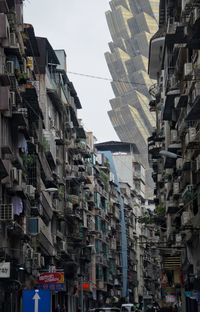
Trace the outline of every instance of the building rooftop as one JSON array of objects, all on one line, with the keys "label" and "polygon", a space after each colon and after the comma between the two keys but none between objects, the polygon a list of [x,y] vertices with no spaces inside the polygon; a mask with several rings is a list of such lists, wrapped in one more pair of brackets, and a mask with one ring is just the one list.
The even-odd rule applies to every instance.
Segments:
[{"label": "building rooftop", "polygon": [[135,154],[139,154],[138,148],[137,148],[136,144],[129,142],[111,141],[108,141],[104,142],[95,144],[95,147],[100,151],[104,151],[108,150],[112,152],[124,152],[129,153],[131,152]]}]

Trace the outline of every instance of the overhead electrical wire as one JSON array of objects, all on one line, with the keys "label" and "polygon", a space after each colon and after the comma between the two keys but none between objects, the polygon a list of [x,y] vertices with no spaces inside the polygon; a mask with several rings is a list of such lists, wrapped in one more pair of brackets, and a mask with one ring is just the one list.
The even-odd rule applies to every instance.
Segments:
[{"label": "overhead electrical wire", "polygon": [[116,80],[111,78],[99,76],[93,75],[82,73],[75,72],[69,71],[66,72],[69,74],[85,77],[88,78],[103,80],[105,81],[116,82],[128,84],[135,85],[147,86],[147,84],[143,83],[139,83],[131,81],[125,80]]}]

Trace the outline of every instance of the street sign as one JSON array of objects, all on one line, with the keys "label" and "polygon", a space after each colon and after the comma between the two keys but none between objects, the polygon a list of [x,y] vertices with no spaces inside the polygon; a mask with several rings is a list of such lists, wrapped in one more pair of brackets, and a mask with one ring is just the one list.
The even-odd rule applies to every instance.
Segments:
[{"label": "street sign", "polygon": [[0,278],[10,278],[10,262],[1,262],[0,265]]},{"label": "street sign", "polygon": [[50,312],[51,310],[51,292],[48,290],[41,290],[35,289],[37,290],[24,290],[23,293],[23,308],[22,312]]}]

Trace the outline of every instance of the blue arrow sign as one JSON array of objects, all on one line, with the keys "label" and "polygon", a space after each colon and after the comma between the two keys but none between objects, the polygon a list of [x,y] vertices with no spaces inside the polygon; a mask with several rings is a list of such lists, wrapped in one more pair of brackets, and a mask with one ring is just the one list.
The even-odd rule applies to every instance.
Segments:
[{"label": "blue arrow sign", "polygon": [[35,289],[37,290],[24,290],[23,293],[23,308],[22,312],[50,312],[51,310],[51,294],[50,290],[41,290]]}]

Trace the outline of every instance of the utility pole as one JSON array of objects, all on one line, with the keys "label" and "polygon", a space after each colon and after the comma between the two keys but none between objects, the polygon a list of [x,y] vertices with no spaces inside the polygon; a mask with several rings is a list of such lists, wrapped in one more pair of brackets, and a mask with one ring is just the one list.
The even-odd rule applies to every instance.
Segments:
[{"label": "utility pole", "polygon": [[84,307],[83,292],[83,277],[81,274],[80,281],[80,285],[81,289],[80,294],[80,302],[81,312],[84,312]]}]

